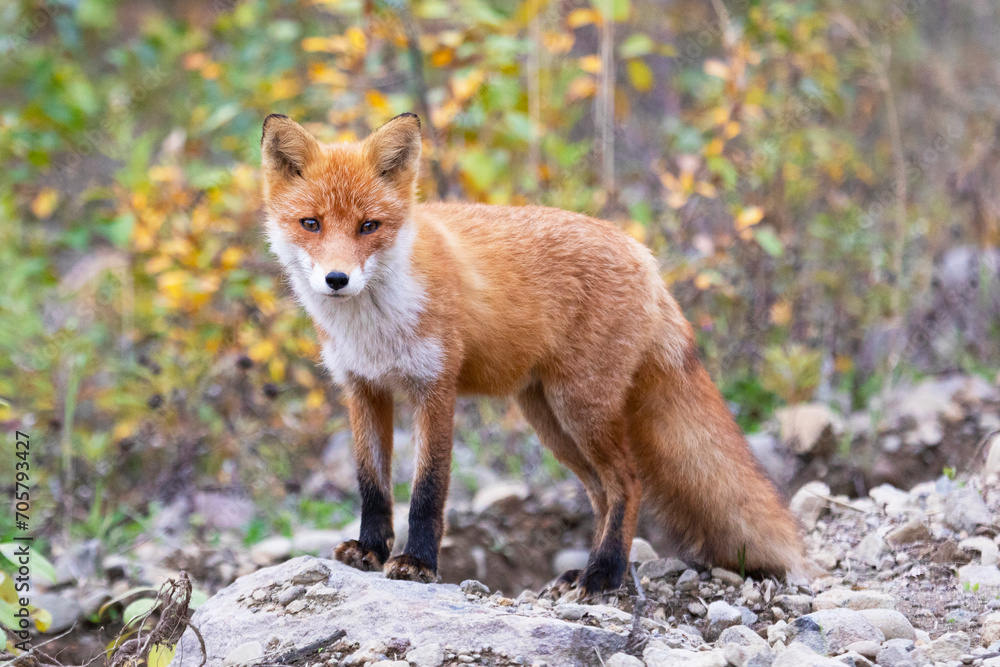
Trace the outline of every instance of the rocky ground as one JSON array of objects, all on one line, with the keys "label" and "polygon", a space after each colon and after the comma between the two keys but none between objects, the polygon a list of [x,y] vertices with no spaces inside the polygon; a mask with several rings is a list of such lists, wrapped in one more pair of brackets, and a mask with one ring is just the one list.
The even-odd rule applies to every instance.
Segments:
[{"label": "rocky ground", "polygon": [[[472,496],[452,500],[441,566],[445,584],[428,586],[392,581],[299,554],[328,556],[333,546],[356,535],[357,522],[340,530],[299,530],[244,547],[236,533],[219,532],[210,542],[163,529],[125,554],[103,555],[96,543],[77,544],[57,555],[59,584],[34,601],[54,613],[53,634],[76,628],[61,641],[63,664],[82,663],[100,652],[117,630],[107,623],[107,609],[123,609],[135,584],[156,585],[183,570],[189,572],[198,590],[216,594],[191,620],[204,635],[211,664],[371,665],[387,660],[412,665],[746,665],[1000,665],[1000,571],[998,564],[1000,445],[990,446],[990,432],[1000,421],[1000,391],[977,378],[930,380],[890,396],[883,411],[843,418],[821,405],[795,406],[779,413],[771,429],[752,438],[757,453],[781,484],[796,478],[790,504],[804,524],[810,555],[825,574],[804,587],[772,580],[758,581],[676,560],[653,522],[643,521],[633,553],[639,580],[599,600],[553,599],[544,586],[554,575],[585,563],[591,526],[587,501],[575,480],[535,489],[520,481],[489,480]],[[192,502],[214,521],[236,523],[244,510],[231,497],[201,493]],[[188,631],[177,659],[184,665],[201,662]],[[397,547],[405,543],[406,507],[396,512]],[[887,468],[890,461],[902,461],[899,471]]]}]

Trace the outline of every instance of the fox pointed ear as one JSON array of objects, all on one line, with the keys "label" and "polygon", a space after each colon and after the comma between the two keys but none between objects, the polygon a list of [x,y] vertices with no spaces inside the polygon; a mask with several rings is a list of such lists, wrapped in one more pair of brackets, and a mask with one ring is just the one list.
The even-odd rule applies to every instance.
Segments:
[{"label": "fox pointed ear", "polygon": [[301,176],[306,166],[319,153],[319,144],[303,127],[286,116],[278,114],[271,114],[264,121],[261,145],[262,151],[262,163],[265,173],[273,174],[285,179]]},{"label": "fox pointed ear", "polygon": [[381,177],[396,185],[411,185],[415,183],[418,170],[421,150],[421,127],[419,117],[412,113],[404,113],[387,122],[365,141],[365,149],[369,160],[375,167]]}]

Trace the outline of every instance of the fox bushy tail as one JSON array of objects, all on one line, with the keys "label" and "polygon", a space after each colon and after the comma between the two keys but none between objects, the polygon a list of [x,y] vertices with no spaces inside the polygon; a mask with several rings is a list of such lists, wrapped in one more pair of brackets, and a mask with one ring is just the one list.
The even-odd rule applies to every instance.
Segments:
[{"label": "fox bushy tail", "polygon": [[693,340],[684,356],[670,355],[665,348],[657,351],[633,389],[630,439],[648,504],[653,507],[686,555],[703,563],[740,571],[785,575],[798,580],[811,578],[815,569],[806,561],[798,524],[779,493],[761,469],[714,383],[698,358]]}]

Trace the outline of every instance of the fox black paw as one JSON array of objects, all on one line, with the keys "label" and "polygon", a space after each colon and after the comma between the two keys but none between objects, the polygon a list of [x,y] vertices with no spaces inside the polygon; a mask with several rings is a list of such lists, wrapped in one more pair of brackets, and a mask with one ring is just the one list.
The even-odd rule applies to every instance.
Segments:
[{"label": "fox black paw", "polygon": [[334,549],[333,553],[333,557],[339,561],[354,568],[365,571],[377,571],[382,569],[382,562],[374,551],[367,549],[357,540],[351,540],[343,543]]},{"label": "fox black paw", "polygon": [[579,576],[577,584],[582,590],[582,597],[587,598],[604,593],[609,593],[617,589],[621,586],[623,578],[623,568],[615,567],[611,564],[591,563]]},{"label": "fox black paw", "polygon": [[388,560],[384,568],[385,576],[390,579],[416,581],[422,583],[434,583],[439,580],[435,569],[423,561],[407,554],[402,554]]},{"label": "fox black paw", "polygon": [[582,570],[576,569],[571,569],[563,573],[546,586],[542,593],[544,595],[548,595],[555,599],[559,599],[577,587]]}]

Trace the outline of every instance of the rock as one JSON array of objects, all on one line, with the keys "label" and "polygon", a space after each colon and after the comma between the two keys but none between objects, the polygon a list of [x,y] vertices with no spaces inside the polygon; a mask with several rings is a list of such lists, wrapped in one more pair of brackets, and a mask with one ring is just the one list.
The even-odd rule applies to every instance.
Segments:
[{"label": "rock", "polygon": [[482,596],[487,596],[491,593],[489,587],[478,581],[469,579],[461,582],[459,586],[462,591],[467,594]]},{"label": "rock", "polygon": [[687,569],[679,575],[676,586],[679,590],[686,591],[693,590],[698,587],[699,579],[698,573],[695,570]]},{"label": "rock", "polygon": [[742,624],[743,620],[741,612],[736,608],[722,600],[716,600],[709,604],[707,612],[708,627],[705,633],[705,639],[710,642],[715,641],[725,629],[736,625]]},{"label": "rock", "polygon": [[734,625],[722,631],[717,639],[716,644],[720,646],[734,645],[741,646],[760,646],[769,647],[768,642],[750,628],[744,625]]},{"label": "rock", "polygon": [[894,609],[896,605],[895,598],[888,594],[871,590],[853,590],[842,588],[834,588],[817,595],[812,601],[813,609],[818,610],[832,609],[842,607],[857,611],[868,609]]},{"label": "rock", "polygon": [[841,419],[824,403],[808,403],[790,406],[776,411],[775,416],[779,424],[780,436],[783,442],[793,449],[796,454],[819,453],[833,442],[833,436],[840,431]]},{"label": "rock", "polygon": [[981,639],[982,645],[988,647],[995,642],[1000,641],[1000,613],[995,612],[986,615],[982,620]]},{"label": "rock", "polygon": [[638,567],[637,572],[640,577],[647,577],[651,580],[686,571],[688,567],[684,562],[676,558],[665,558],[644,562]]},{"label": "rock", "polygon": [[570,570],[581,570],[585,568],[589,558],[589,551],[582,549],[563,549],[556,554],[553,559],[553,572],[558,575]]},{"label": "rock", "polygon": [[404,660],[378,660],[380,661],[373,662],[370,667],[410,667],[409,661]]},{"label": "rock", "polygon": [[876,663],[882,667],[917,667],[916,663],[907,651],[903,648],[899,646],[886,646],[879,651],[876,657]]},{"label": "rock", "polygon": [[472,511],[476,514],[481,514],[489,510],[503,512],[519,505],[529,494],[528,486],[522,481],[506,480],[493,483],[481,488],[475,495],[472,501]]},{"label": "rock", "polygon": [[924,542],[933,538],[924,521],[917,518],[913,518],[901,526],[890,531],[886,536],[886,541],[892,545],[897,546],[901,546],[919,542]]},{"label": "rock", "polygon": [[956,530],[971,533],[980,525],[992,525],[993,519],[980,494],[976,489],[967,486],[958,488],[949,493],[945,499],[944,508],[944,522]]},{"label": "rock", "polygon": [[684,649],[663,649],[656,647],[647,647],[643,654],[643,659],[647,667],[725,667],[728,663],[724,650],[697,652]]},{"label": "rock", "polygon": [[829,658],[821,656],[804,644],[798,643],[793,643],[775,657],[771,667],[845,667],[842,662]]},{"label": "rock", "polygon": [[92,539],[85,542],[71,546],[68,550],[55,559],[53,565],[56,577],[56,585],[75,583],[92,579],[97,575],[102,558],[103,547],[99,539]]},{"label": "rock", "polygon": [[324,556],[328,556],[345,538],[339,530],[318,530],[303,530],[295,533],[292,538],[292,552]]},{"label": "rock", "polygon": [[825,483],[818,481],[812,481],[802,486],[792,497],[789,503],[790,509],[798,516],[807,530],[813,530],[816,526],[818,519],[827,507],[827,502],[826,498],[830,497],[830,488]]},{"label": "rock", "polygon": [[779,595],[774,598],[774,603],[794,617],[805,615],[809,613],[813,610],[813,597],[806,595]]},{"label": "rock", "polygon": [[278,593],[276,599],[278,603],[284,606],[301,597],[305,592],[305,587],[301,585],[295,585],[283,590]]},{"label": "rock", "polygon": [[650,561],[658,560],[658,555],[649,542],[641,538],[633,538],[633,540],[629,556],[629,562],[644,563]]},{"label": "rock", "polygon": [[874,608],[862,610],[858,612],[882,632],[886,640],[901,639],[915,640],[916,636],[914,628],[908,619],[901,613],[893,609]]},{"label": "rock", "polygon": [[874,641],[880,644],[885,640],[882,632],[859,612],[847,609],[828,609],[814,612],[796,619],[792,624],[795,632],[793,642],[803,643],[822,655],[838,654],[846,650],[847,646],[859,641]]},{"label": "rock", "polygon": [[431,643],[413,649],[406,653],[406,660],[415,667],[439,667],[445,661],[444,653],[440,645],[436,643]]},{"label": "rock", "polygon": [[871,532],[863,539],[853,553],[855,559],[867,565],[874,567],[878,567],[881,561],[881,556],[885,549],[885,540],[876,532]]},{"label": "rock", "polygon": [[[254,641],[266,644],[279,626],[281,637],[293,638],[298,647],[329,637],[335,628],[346,632],[343,642],[365,647],[373,644],[425,647],[431,644],[446,646],[456,654],[473,655],[487,645],[495,652],[516,656],[542,656],[549,665],[574,664],[599,666],[598,654],[607,657],[623,650],[628,636],[599,628],[541,616],[528,616],[510,613],[509,608],[489,604],[489,599],[470,601],[457,586],[388,580],[380,573],[361,572],[335,561],[303,556],[244,576],[205,602],[192,617],[192,624],[201,629],[209,654],[208,667],[218,667],[224,657],[241,644]],[[322,578],[325,571],[325,585],[341,593],[331,598],[313,602],[294,616],[243,600],[257,589],[274,589],[289,581]],[[202,659],[199,643],[190,629],[182,636],[172,667],[196,667]],[[357,657],[373,661],[391,657],[361,650]]]},{"label": "rock", "polygon": [[555,607],[554,611],[555,617],[565,620],[576,621],[582,619],[587,612],[587,606],[580,604],[570,603],[568,604],[560,604]]},{"label": "rock", "polygon": [[928,645],[922,648],[923,654],[929,662],[945,662],[959,659],[970,650],[971,644],[969,636],[964,632],[949,632],[934,640]]},{"label": "rock", "polygon": [[981,563],[984,566],[996,566],[1000,560],[1000,551],[997,546],[991,539],[984,537],[973,537],[961,541],[958,545],[961,549],[978,551],[980,553]]},{"label": "rock", "polygon": [[868,659],[875,660],[878,653],[881,647],[880,644],[873,641],[861,641],[850,644],[846,650],[855,652]]},{"label": "rock", "polygon": [[291,540],[283,536],[275,536],[265,539],[253,545],[250,550],[250,557],[253,563],[260,566],[265,566],[273,564],[286,559],[291,555],[292,548],[292,544]]},{"label": "rock", "polygon": [[264,655],[264,648],[260,641],[249,641],[240,644],[228,652],[222,662],[223,667],[230,667],[238,665],[247,665],[255,661]]},{"label": "rock", "polygon": [[958,567],[959,583],[962,585],[985,587],[1000,587],[1000,570],[995,566],[986,566],[975,564],[970,564]]},{"label": "rock", "polygon": [[617,653],[604,660],[605,667],[645,667],[642,661],[635,657],[625,653]]},{"label": "rock", "polygon": [[883,509],[888,516],[895,517],[903,515],[911,504],[909,494],[889,484],[883,484],[869,490],[869,496],[879,507]]},{"label": "rock", "polygon": [[742,586],[744,581],[743,577],[736,573],[720,567],[716,567],[711,569],[711,576],[722,581],[723,583],[737,587]]},{"label": "rock", "polygon": [[982,473],[984,480],[989,484],[995,484],[1000,478],[1000,435],[996,435],[991,438],[987,458]]},{"label": "rock", "polygon": [[[872,667],[872,660],[854,650],[848,650],[848,651],[836,657],[835,659],[842,664],[848,667]],[[859,642],[858,646],[868,644],[867,642]]]},{"label": "rock", "polygon": [[29,596],[31,604],[50,613],[52,617],[50,626],[44,634],[58,634],[70,628],[83,617],[83,609],[75,598],[67,597],[57,593],[40,593]]}]

